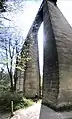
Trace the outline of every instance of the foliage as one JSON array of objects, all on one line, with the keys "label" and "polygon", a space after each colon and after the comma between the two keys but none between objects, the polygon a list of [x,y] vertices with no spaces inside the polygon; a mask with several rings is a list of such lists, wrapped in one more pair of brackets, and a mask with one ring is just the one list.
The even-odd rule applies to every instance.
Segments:
[{"label": "foliage", "polygon": [[11,92],[1,92],[0,95],[0,106],[3,107],[4,111],[6,108],[6,110],[10,110],[11,106],[11,102],[13,99],[14,103],[15,104],[20,103],[18,102],[22,99],[22,95],[21,95],[17,93],[12,94]]},{"label": "foliage", "polygon": [[[13,90],[11,91],[16,90],[17,75],[18,71],[18,66],[17,68],[18,62],[18,56],[20,52],[21,48],[22,41],[24,40],[22,36],[21,35],[20,31],[19,30],[15,25],[13,21],[8,18],[9,17],[11,16],[3,16],[5,15],[1,13],[0,16],[1,20],[0,18],[0,24],[1,22],[0,27],[0,62],[1,66],[0,67],[4,66],[5,69],[8,73],[11,85],[11,90]],[[3,3],[7,0],[0,0],[0,4],[1,2],[0,6],[2,5],[3,7]],[[13,83],[13,79],[14,81],[14,86]],[[7,25],[4,23],[8,23]],[[1,10],[1,6],[0,8]]]},{"label": "foliage", "polygon": [[[7,14],[7,12],[11,15],[5,15],[4,13],[1,13],[0,16],[1,20],[0,21],[1,25],[0,23],[0,62],[1,66],[0,67],[3,66],[4,66],[4,67],[7,72],[9,76],[11,87],[11,91],[15,91],[16,89],[16,85],[18,78],[18,72],[21,71],[25,71],[26,67],[26,62],[28,62],[31,58],[29,56],[29,52],[28,54],[30,42],[30,41],[32,39],[28,38],[26,43],[25,41],[25,45],[24,42],[24,37],[22,36],[20,28],[19,29],[17,25],[16,27],[16,24],[14,18],[11,16],[13,11],[15,12],[16,6],[13,5],[17,5],[18,7],[17,9],[19,10],[19,6],[20,5],[22,5],[22,4],[18,4],[24,2],[21,0],[20,1],[18,0],[13,2],[12,3],[12,7],[10,3],[7,3],[8,6],[6,8],[6,14]],[[22,46],[24,44],[24,48],[23,49],[24,49],[22,53],[21,51],[22,51]],[[10,12],[10,8],[11,6],[11,10]],[[20,6],[20,7],[21,9],[22,7]]]},{"label": "foliage", "polygon": [[9,76],[7,72],[3,72],[3,74],[0,70],[0,84],[5,85],[7,85],[8,84],[10,79],[9,80]]},{"label": "foliage", "polygon": [[26,108],[32,105],[33,105],[34,101],[33,103],[33,100],[29,99],[27,99],[23,97],[21,101],[15,106],[15,110],[22,108]]},{"label": "foliage", "polygon": [[9,75],[7,73],[3,72],[3,74],[0,70],[0,92],[3,91],[9,91],[10,89],[10,82]]},{"label": "foliage", "polygon": [[5,86],[1,84],[0,85],[0,91],[10,91],[10,86],[6,86],[5,84]]},{"label": "foliage", "polygon": [[[12,27],[8,26],[10,27],[4,27],[2,24],[1,28],[2,26],[0,33],[0,46],[1,44],[0,51],[0,64],[2,64],[6,69],[7,67],[7,72],[8,72],[11,83],[11,89],[12,91],[16,90],[16,84],[17,80],[18,76],[17,78],[18,73],[18,69],[21,70],[22,70],[22,67],[24,70],[24,63],[21,62],[23,62],[27,60],[28,62],[29,58],[27,56],[26,58],[24,54],[24,57],[20,56],[21,48],[21,44],[23,44],[22,41],[23,43],[23,38],[19,32],[16,28],[17,27]],[[14,80],[14,86],[13,83],[13,78]],[[19,63],[20,61],[21,63]]]},{"label": "foliage", "polygon": [[[24,46],[23,52],[22,52],[20,56],[21,48],[19,42],[20,44],[20,40],[22,40],[22,37],[18,35],[17,37],[15,30],[13,28],[12,31],[11,30],[10,32],[11,28],[5,28],[4,31],[1,31],[1,36],[0,34],[1,38],[0,40],[1,46],[1,52],[0,56],[1,54],[0,59],[1,59],[0,62],[2,64],[5,66],[6,66],[9,76],[11,83],[11,90],[14,91],[16,90],[16,85],[18,77],[16,76],[18,76],[18,72],[19,70],[23,70],[25,71],[26,66],[26,62],[28,62],[31,58],[29,56],[29,52],[28,54],[29,50],[29,45],[30,45],[28,41]],[[14,80],[14,86],[13,83],[13,78]],[[6,29],[8,30],[5,30]]]},{"label": "foliage", "polygon": [[9,92],[0,92],[0,104],[1,110],[8,111],[12,110],[11,109],[11,101],[13,101],[14,105],[14,110],[20,109],[21,108],[25,108],[32,105],[33,103],[33,101],[25,98],[22,96],[24,95],[17,92],[13,93]]}]

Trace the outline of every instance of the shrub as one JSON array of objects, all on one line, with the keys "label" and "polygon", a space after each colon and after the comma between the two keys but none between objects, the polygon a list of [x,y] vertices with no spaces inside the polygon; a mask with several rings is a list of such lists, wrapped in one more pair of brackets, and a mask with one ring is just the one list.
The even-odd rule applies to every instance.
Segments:
[{"label": "shrub", "polygon": [[2,92],[5,91],[3,92],[10,91],[10,86],[0,85],[0,92]]},{"label": "shrub", "polygon": [[[14,103],[14,105],[19,103],[21,101],[22,97],[22,95],[17,93],[13,93],[13,94],[10,92],[1,92],[0,95],[0,105],[1,109],[8,110],[12,109],[11,108],[11,101],[15,102]],[[15,107],[14,106],[14,108],[15,108]]]},{"label": "shrub", "polygon": [[11,101],[13,101],[14,107],[13,105],[14,110],[20,109],[21,108],[25,108],[31,106],[33,103],[33,101],[29,99],[24,98],[22,93],[14,92],[16,93],[6,92],[0,92],[0,104],[1,110],[6,111],[10,111],[11,109]]},{"label": "shrub", "polygon": [[15,110],[22,108],[26,108],[30,106],[34,103],[33,100],[29,99],[27,99],[23,97],[21,101],[15,106]]}]

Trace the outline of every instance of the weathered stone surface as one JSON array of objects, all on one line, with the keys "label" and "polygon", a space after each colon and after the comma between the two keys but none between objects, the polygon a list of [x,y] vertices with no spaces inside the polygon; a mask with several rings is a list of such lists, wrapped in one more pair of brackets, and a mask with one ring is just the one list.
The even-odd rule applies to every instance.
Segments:
[{"label": "weathered stone surface", "polygon": [[[43,3],[42,3],[39,10],[33,23],[29,31],[26,39],[24,44],[28,42],[29,39],[29,48],[28,52],[29,56],[27,57],[32,57],[30,58],[32,59],[27,62],[25,62],[26,68],[25,72],[19,72],[20,75],[17,77],[19,77],[17,83],[17,90],[18,88],[21,92],[23,90],[26,97],[31,97],[29,98],[34,97],[35,97],[35,95],[37,92],[39,96],[41,95],[40,84],[41,86],[40,81],[41,83],[40,79],[40,75],[39,62],[39,58],[38,43],[38,39],[37,37],[39,28],[42,22],[43,18],[42,10],[43,6]],[[22,52],[24,49],[23,47]],[[22,86],[23,83],[23,88]]]},{"label": "weathered stone surface", "polygon": [[[44,74],[43,79],[44,77],[43,90],[43,102],[46,103],[50,102],[55,103],[56,100],[56,104],[60,104],[60,103],[64,104],[64,103],[66,104],[70,102],[72,102],[72,47],[72,29],[71,27],[62,14],[58,8],[53,3],[49,2],[46,2],[44,6],[44,25]],[[52,65],[52,66],[49,65],[53,64]],[[53,90],[54,88],[54,92]]]},{"label": "weathered stone surface", "polygon": [[57,51],[56,46],[55,39],[53,31],[51,22],[50,17],[49,10],[47,2],[45,2],[43,8],[43,13],[44,29],[44,60],[43,75],[43,103],[46,103],[51,102],[55,103],[57,102],[58,90],[59,86],[58,88],[59,81],[59,77],[58,64]]},{"label": "weathered stone surface", "polygon": [[52,4],[50,3],[48,3],[50,16],[51,21],[54,34],[56,42],[57,51],[58,55],[59,73],[59,88],[58,101],[61,102],[61,101],[63,102],[67,102],[71,101],[72,103],[72,29],[71,27],[60,11],[59,9]]},{"label": "weathered stone surface", "polygon": [[47,0],[55,4],[56,5],[57,0]]},{"label": "weathered stone surface", "polygon": [[19,70],[18,73],[18,78],[17,82],[16,87],[17,90],[23,92],[23,90],[24,84],[23,86],[24,82],[24,71]]},{"label": "weathered stone surface", "polygon": [[31,60],[26,63],[26,68],[24,76],[24,81],[25,79],[24,84],[24,88],[25,96],[28,97],[35,97],[35,94],[38,93],[39,97],[41,93],[40,86],[40,75],[39,62],[39,58],[38,43],[38,38],[37,37],[39,28],[41,24],[43,19],[42,8],[43,2],[39,10],[33,23],[31,27],[27,36],[26,41],[29,40],[30,40],[29,52],[27,53],[29,53],[29,57],[31,57]]},{"label": "weathered stone surface", "polygon": [[31,58],[26,64],[25,77],[24,76],[25,80],[25,85],[24,86],[25,96],[28,97],[34,97],[37,91],[38,95],[39,95],[39,87],[40,89],[39,85],[40,87],[39,81],[40,83],[40,76],[39,72],[40,74],[39,69],[39,64],[38,59],[39,61],[38,57],[39,59],[38,53],[38,49],[37,36],[36,35],[32,36],[32,42],[33,42],[31,46],[29,48],[29,55]]}]

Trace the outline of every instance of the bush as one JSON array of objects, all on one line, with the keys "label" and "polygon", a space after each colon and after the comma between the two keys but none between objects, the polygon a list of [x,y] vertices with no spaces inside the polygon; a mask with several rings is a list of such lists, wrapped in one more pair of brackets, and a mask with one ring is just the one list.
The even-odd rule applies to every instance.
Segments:
[{"label": "bush", "polygon": [[[14,105],[19,103],[22,98],[22,95],[17,93],[12,94],[11,92],[1,92],[0,95],[0,105],[3,109],[10,110],[11,106],[11,101],[15,102],[14,103]],[[14,106],[14,108],[15,108],[15,107]]]},{"label": "bush", "polygon": [[27,99],[23,97],[21,101],[15,106],[15,110],[22,108],[26,108],[32,105],[33,105],[34,101],[33,103],[33,100],[29,99]]},{"label": "bush", "polygon": [[0,92],[3,92],[10,91],[10,86],[0,85]]},{"label": "bush", "polygon": [[33,103],[33,101],[28,99],[26,99],[22,96],[24,95],[17,92],[13,93],[9,92],[1,92],[0,95],[0,104],[1,110],[6,111],[10,111],[11,109],[11,101],[13,101],[14,107],[13,106],[14,110],[16,110],[21,108],[25,108],[32,105]]}]

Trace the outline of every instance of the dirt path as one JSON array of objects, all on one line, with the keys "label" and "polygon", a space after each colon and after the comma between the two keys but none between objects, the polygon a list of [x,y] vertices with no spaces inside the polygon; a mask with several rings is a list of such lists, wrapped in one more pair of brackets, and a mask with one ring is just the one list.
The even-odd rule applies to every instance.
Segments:
[{"label": "dirt path", "polygon": [[[26,109],[21,109],[15,112],[15,114],[11,119],[72,119],[72,111],[68,112],[59,113],[54,111],[54,110],[51,109],[46,106],[42,105],[38,103],[36,105],[36,102],[33,106],[29,107]],[[9,119],[11,118],[9,118],[10,114],[0,114],[0,119]]]},{"label": "dirt path", "polygon": [[39,119],[40,110],[41,106],[41,104],[34,104],[34,105],[26,109],[21,109],[17,111],[16,112],[14,117],[10,119]]},{"label": "dirt path", "polygon": [[35,104],[32,106],[26,109],[21,109],[17,111],[16,110],[15,116],[10,119],[72,119],[72,112],[67,112],[59,113],[54,111],[46,106],[42,105],[37,103],[38,104]]}]

